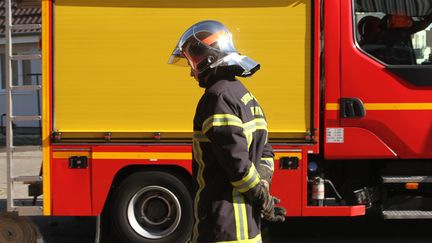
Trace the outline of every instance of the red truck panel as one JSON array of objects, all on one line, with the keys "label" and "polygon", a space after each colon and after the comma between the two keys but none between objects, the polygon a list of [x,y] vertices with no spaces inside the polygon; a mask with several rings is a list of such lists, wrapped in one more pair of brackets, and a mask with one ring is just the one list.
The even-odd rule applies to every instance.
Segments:
[{"label": "red truck panel", "polygon": [[[57,152],[53,152],[53,157],[51,161],[51,170],[52,178],[51,182],[52,194],[52,214],[58,216],[86,216],[91,215],[91,192],[90,173],[92,165],[90,156],[88,162],[90,167],[83,169],[73,169],[69,168],[69,156],[83,155],[83,151],[77,151]],[[88,151],[87,153],[88,157],[90,154]]]},{"label": "red truck panel", "polygon": [[[432,158],[431,124],[432,120],[432,111],[429,107],[432,102],[432,87],[425,87],[415,86],[388,72],[382,64],[362,52],[354,43],[352,1],[341,1],[341,23],[341,88],[341,97],[348,98],[357,97],[365,104],[366,112],[365,117],[355,119],[341,118],[341,127],[357,127],[365,129],[374,134],[401,158],[405,159],[412,158]],[[358,143],[366,143],[369,141],[358,138]],[[373,159],[376,150],[370,152]],[[346,159],[354,157],[347,155]]]}]

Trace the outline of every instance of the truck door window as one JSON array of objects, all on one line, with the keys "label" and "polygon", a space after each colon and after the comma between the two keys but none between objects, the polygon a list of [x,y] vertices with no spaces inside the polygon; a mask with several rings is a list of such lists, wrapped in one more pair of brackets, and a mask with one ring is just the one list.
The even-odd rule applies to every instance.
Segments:
[{"label": "truck door window", "polygon": [[389,65],[432,65],[432,1],[416,0],[354,0],[354,13],[355,37],[358,45],[364,52],[383,63]]}]

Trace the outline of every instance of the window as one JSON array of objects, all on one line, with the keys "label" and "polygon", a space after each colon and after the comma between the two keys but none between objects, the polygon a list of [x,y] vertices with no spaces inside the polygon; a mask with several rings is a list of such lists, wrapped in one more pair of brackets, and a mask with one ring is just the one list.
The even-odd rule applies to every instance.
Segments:
[{"label": "window", "polygon": [[[38,67],[40,67],[40,60],[36,60],[32,61],[28,60],[22,60],[18,61],[12,61],[12,71],[13,69],[12,78],[12,82],[14,86],[40,84],[40,71],[33,73],[32,70],[38,70]],[[1,81],[0,86],[0,90],[6,88],[5,69],[5,55],[0,53],[0,75]]]},{"label": "window", "polygon": [[354,0],[355,34],[358,45],[364,52],[386,64],[393,65],[432,65],[432,1],[418,0]]}]

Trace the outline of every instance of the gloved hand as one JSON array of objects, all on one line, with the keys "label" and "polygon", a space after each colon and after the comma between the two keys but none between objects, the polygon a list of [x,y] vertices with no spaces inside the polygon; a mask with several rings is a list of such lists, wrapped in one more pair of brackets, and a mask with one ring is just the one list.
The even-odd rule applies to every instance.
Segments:
[{"label": "gloved hand", "polygon": [[276,204],[280,203],[280,200],[277,198],[272,196],[273,198],[273,208],[274,209],[269,212],[265,213],[263,210],[262,215],[262,217],[268,221],[271,222],[283,222],[285,221],[286,209],[282,207],[276,206],[274,206]]},{"label": "gloved hand", "polygon": [[275,208],[275,204],[279,203],[280,200],[270,195],[268,185],[265,180],[261,180],[259,184],[253,188],[248,191],[244,193],[255,205],[259,207],[261,211],[261,215],[266,219],[272,222],[283,222],[285,218],[284,217],[286,210],[280,207],[276,207],[277,211]]}]

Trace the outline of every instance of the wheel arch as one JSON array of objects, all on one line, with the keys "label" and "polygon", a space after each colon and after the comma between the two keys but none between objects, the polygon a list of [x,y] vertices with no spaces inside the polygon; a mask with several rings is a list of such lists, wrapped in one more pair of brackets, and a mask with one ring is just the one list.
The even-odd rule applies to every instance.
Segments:
[{"label": "wheel arch", "polygon": [[105,198],[99,200],[103,200],[103,203],[102,207],[93,209],[95,215],[103,214],[107,214],[109,206],[111,200],[113,195],[122,182],[131,175],[137,173],[147,171],[155,171],[168,173],[174,176],[183,182],[189,190],[190,193],[192,193],[193,183],[193,179],[191,174],[188,169],[179,165],[156,165],[136,164],[125,166],[119,169],[115,173],[111,182],[108,186],[108,192]]},{"label": "wheel arch", "polygon": [[189,189],[192,189],[193,182],[192,175],[184,168],[180,166],[176,165],[131,165],[124,167],[116,173],[116,174],[111,185],[109,195],[122,183],[122,181],[132,174],[147,171],[154,171],[165,172],[175,176],[179,179],[186,184]]}]

